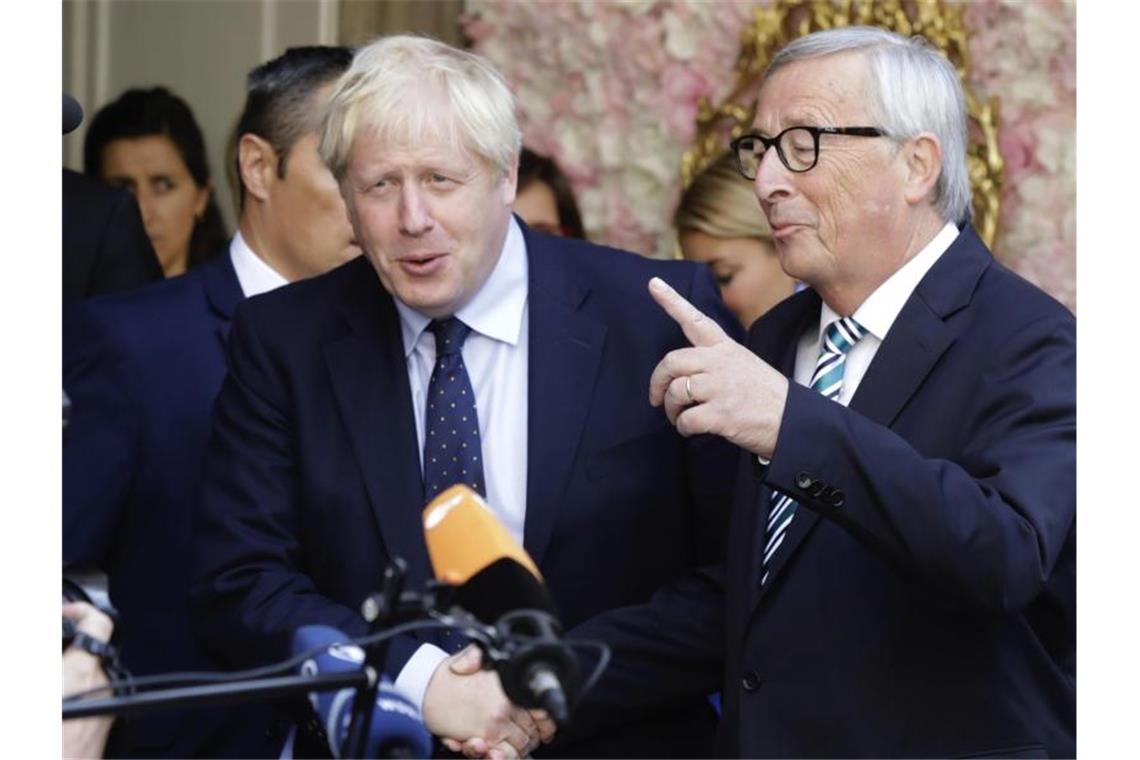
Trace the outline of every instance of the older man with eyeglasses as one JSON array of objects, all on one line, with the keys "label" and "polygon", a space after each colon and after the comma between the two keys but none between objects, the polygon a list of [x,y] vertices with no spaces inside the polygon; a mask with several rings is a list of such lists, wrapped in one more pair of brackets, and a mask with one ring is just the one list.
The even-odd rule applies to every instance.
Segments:
[{"label": "older man with eyeglasses", "polygon": [[648,391],[682,435],[718,434],[741,448],[727,563],[718,569],[692,575],[644,606],[608,614],[577,633],[615,642],[615,659],[593,700],[613,711],[705,685],[711,662],[721,666],[724,709],[718,752],[749,757],[1074,756],[1075,746],[1075,319],[1064,307],[996,262],[971,226],[964,95],[951,63],[922,41],[867,27],[818,32],[791,43],[775,57],[762,87],[752,131],[732,143],[741,173],[752,181],[785,271],[811,287],[776,306],[752,327],[745,349],[659,279],[648,289],[693,344],[663,356]]}]

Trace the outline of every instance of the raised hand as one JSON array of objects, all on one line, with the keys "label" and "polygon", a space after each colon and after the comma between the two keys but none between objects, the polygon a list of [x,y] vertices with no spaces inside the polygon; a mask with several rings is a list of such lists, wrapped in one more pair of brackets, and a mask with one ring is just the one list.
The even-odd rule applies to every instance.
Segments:
[{"label": "raised hand", "polygon": [[668,315],[678,323],[692,347],[670,351],[659,363],[651,376],[649,392],[651,405],[664,407],[668,420],[685,436],[706,433],[716,434],[753,453],[768,458],[775,449],[787,395],[788,380],[745,347],[731,339],[716,322],[696,308],[661,279],[653,277],[649,284],[649,293]]}]

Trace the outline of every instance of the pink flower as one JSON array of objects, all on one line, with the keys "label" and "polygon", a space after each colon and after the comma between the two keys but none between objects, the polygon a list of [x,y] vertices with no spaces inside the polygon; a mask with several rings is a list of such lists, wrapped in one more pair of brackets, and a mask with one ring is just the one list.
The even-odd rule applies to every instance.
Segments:
[{"label": "pink flower", "polygon": [[664,94],[670,101],[696,103],[701,96],[707,94],[709,88],[707,80],[698,72],[686,66],[678,64],[671,64],[666,67],[661,76]]},{"label": "pink flower", "polygon": [[690,143],[696,137],[696,121],[698,109],[695,103],[676,103],[669,108],[665,115],[665,123],[668,132],[682,144]]},{"label": "pink flower", "polygon": [[1005,162],[1005,168],[1007,180],[1012,182],[1032,166],[1037,145],[1034,135],[1028,129],[1018,129],[1011,125],[999,133],[999,150]]},{"label": "pink flower", "polygon": [[573,97],[570,92],[563,90],[554,94],[549,101],[550,109],[556,116],[562,114],[572,111]]}]

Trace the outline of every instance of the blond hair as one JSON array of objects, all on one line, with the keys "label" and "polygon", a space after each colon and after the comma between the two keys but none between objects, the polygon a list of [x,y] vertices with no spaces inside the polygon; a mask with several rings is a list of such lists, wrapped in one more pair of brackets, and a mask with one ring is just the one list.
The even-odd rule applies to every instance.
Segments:
[{"label": "blond hair", "polygon": [[716,237],[731,238],[753,238],[768,239],[771,235],[770,227],[754,193],[752,184],[740,174],[733,156],[727,152],[711,164],[697,176],[683,195],[674,216],[674,224],[679,232],[694,230]]},{"label": "blond hair", "polygon": [[521,133],[515,116],[514,99],[502,76],[483,58],[426,37],[402,35],[379,38],[358,50],[348,71],[340,78],[325,109],[318,152],[339,182],[343,179],[355,139],[366,129],[388,144],[417,144],[426,135],[438,136],[476,156],[504,175],[513,167],[521,146]]}]

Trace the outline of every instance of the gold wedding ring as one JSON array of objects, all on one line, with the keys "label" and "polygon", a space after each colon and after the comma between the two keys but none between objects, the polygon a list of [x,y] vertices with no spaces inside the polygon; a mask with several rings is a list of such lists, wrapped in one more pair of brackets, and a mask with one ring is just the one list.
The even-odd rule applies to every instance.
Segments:
[{"label": "gold wedding ring", "polygon": [[692,392],[691,387],[691,376],[686,376],[685,381],[685,390],[688,400],[689,405],[693,405],[697,402]]}]

